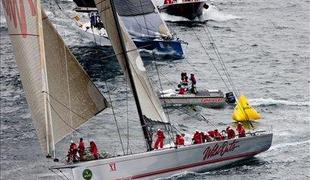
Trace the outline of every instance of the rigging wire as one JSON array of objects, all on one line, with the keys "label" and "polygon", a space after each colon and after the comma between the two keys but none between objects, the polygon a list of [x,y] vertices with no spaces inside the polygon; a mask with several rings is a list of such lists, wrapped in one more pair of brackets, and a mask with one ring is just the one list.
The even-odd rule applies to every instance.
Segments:
[{"label": "rigging wire", "polygon": [[[147,32],[148,36],[150,36],[149,27],[148,29],[146,18],[144,14],[143,17],[144,22]],[[155,65],[155,67],[157,71],[158,72],[156,60],[154,53],[152,52],[153,61]],[[168,131],[168,135],[169,135],[171,141],[174,142],[173,137],[173,136],[172,132]],[[169,113],[168,114],[166,110],[167,118],[168,122],[171,126],[171,122],[170,118]],[[163,90],[162,88],[162,84],[160,78],[160,77],[158,74],[159,83],[161,91]],[[144,13],[144,12],[141,0],[139,1],[140,3],[140,8],[142,9],[143,15]],[[156,9],[155,4],[154,6],[153,2],[151,2],[154,8],[155,9]],[[133,18],[137,21],[139,21],[136,18],[136,17]],[[167,126],[165,123],[165,127],[167,130]],[[159,117],[161,117],[160,115]],[[165,105],[165,102],[164,103]],[[165,113],[165,110],[164,111]]]},{"label": "rigging wire", "polygon": [[222,81],[227,89],[227,90],[231,89],[229,87],[223,78],[220,72],[213,61],[211,56],[210,55],[207,51],[206,47],[204,46],[202,42],[199,38],[194,29],[193,30],[193,31],[197,39],[204,50],[205,54],[208,56],[211,63],[215,69],[216,71],[219,75],[222,80]]},{"label": "rigging wire", "polygon": [[[47,102],[55,112],[56,114],[62,122],[66,124],[68,128],[69,127],[73,132],[76,132],[80,134],[84,135],[84,133],[81,133],[81,132],[77,130],[64,120],[54,107],[50,101],[47,101]],[[49,98],[50,97],[54,99],[54,100],[62,105],[64,106],[62,107],[64,107],[70,111],[71,111],[70,108],[69,108],[65,105],[59,102],[57,99],[53,98],[54,97],[48,94],[50,93],[48,93],[44,91],[43,93],[45,93],[49,95]],[[81,116],[75,113],[75,114],[81,118]],[[81,119],[85,119],[87,118],[83,118]],[[75,112],[73,111],[72,111],[73,113]]]},{"label": "rigging wire", "polygon": [[[226,76],[233,90],[236,94],[237,95],[239,96],[239,92],[236,88],[233,82],[229,72],[223,60],[222,56],[221,56],[215,43],[214,42],[213,36],[212,35],[208,27],[206,26],[203,27],[204,31],[208,36],[212,46],[214,50],[216,55],[218,58]],[[206,30],[207,28],[207,32]]]},{"label": "rigging wire", "polygon": [[110,101],[112,111],[114,119],[116,125],[119,138],[123,152],[123,155],[125,155],[125,152],[123,143],[120,132],[118,122],[115,115],[114,106],[113,108],[111,97],[109,88],[107,83],[105,80],[105,84],[108,90],[109,101]]}]

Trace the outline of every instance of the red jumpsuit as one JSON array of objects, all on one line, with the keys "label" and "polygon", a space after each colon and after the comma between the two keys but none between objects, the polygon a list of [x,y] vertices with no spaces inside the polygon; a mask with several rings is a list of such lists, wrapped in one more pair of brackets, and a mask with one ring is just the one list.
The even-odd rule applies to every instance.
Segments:
[{"label": "red jumpsuit", "polygon": [[77,161],[77,150],[78,152],[77,145],[75,143],[71,143],[69,149],[68,153],[67,157],[68,155],[68,160],[66,161],[70,162],[73,161]]},{"label": "red jumpsuit", "polygon": [[246,136],[245,131],[242,124],[240,123],[238,123],[237,128],[238,129],[236,129],[239,135],[239,137],[245,137]]},{"label": "red jumpsuit", "polygon": [[172,0],[165,0],[164,3],[165,4],[171,4],[172,2]]},{"label": "red jumpsuit", "polygon": [[202,143],[202,137],[200,132],[196,131],[194,135],[193,136],[192,140],[194,141],[194,144],[198,144]]},{"label": "red jumpsuit", "polygon": [[235,131],[233,129],[229,128],[228,127],[227,132],[228,139],[232,139],[235,138]]},{"label": "red jumpsuit", "polygon": [[219,133],[217,129],[215,130],[214,131],[214,136],[215,140],[222,140],[222,135]]},{"label": "red jumpsuit", "polygon": [[179,135],[177,135],[176,138],[176,145],[184,145],[184,140],[183,136]]},{"label": "red jumpsuit", "polygon": [[205,141],[207,142],[211,142],[213,140],[211,138],[208,134],[207,132],[205,135]]},{"label": "red jumpsuit", "polygon": [[209,136],[213,138],[214,138],[214,131],[208,131]]},{"label": "red jumpsuit", "polygon": [[158,130],[157,133],[157,138],[154,145],[154,149],[163,148],[163,147],[165,136],[163,132],[164,131]]},{"label": "red jumpsuit", "polygon": [[95,143],[96,142],[91,141],[90,144],[90,150],[91,154],[96,158],[94,159],[99,159],[99,155],[97,147]]},{"label": "red jumpsuit", "polygon": [[85,148],[84,142],[82,141],[80,141],[79,143],[78,150],[80,151],[78,151],[80,158],[80,160],[83,160],[84,156]]},{"label": "red jumpsuit", "polygon": [[181,87],[179,90],[179,94],[185,94],[186,92],[185,88]]}]

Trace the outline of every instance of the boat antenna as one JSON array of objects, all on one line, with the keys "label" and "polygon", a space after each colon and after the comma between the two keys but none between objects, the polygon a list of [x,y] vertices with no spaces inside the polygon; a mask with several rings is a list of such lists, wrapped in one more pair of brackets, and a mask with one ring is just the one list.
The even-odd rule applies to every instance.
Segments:
[{"label": "boat antenna", "polygon": [[[136,87],[134,85],[134,80],[131,72],[131,68],[127,68],[128,73],[128,77],[132,86],[131,86],[137,109],[144,136],[146,143],[147,150],[150,151],[152,150],[152,138],[150,133],[149,133],[147,125],[144,117],[142,111],[141,107],[137,93]],[[111,7],[113,15],[114,20],[116,24],[116,29],[118,36],[120,39],[120,41],[121,49],[125,59],[125,63],[127,67],[130,67],[129,59],[128,57],[126,48],[124,38],[121,31],[118,16],[116,12],[116,9],[113,0],[111,0]]]}]

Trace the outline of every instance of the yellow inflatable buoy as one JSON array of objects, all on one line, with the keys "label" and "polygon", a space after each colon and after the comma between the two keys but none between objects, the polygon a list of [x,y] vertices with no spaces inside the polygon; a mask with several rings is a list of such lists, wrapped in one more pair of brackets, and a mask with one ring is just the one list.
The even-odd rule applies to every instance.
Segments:
[{"label": "yellow inflatable buoy", "polygon": [[247,98],[243,95],[242,94],[239,98],[239,99],[232,115],[233,120],[238,121],[244,121],[257,120],[261,119],[261,115],[255,109],[249,105]]}]

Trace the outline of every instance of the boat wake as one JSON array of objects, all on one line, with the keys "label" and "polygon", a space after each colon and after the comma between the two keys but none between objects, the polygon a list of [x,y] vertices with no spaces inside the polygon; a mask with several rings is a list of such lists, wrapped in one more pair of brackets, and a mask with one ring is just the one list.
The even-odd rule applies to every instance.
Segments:
[{"label": "boat wake", "polygon": [[207,21],[215,21],[220,22],[227,21],[235,19],[240,19],[242,18],[234,15],[228,14],[227,14],[217,9],[214,5],[210,5],[208,9],[204,9],[203,11],[203,15],[201,18],[197,18],[194,20],[190,20],[184,17],[170,15],[164,12],[161,13],[161,16],[165,21],[170,22],[190,22],[203,23]]},{"label": "boat wake", "polygon": [[282,144],[272,145],[270,149],[269,149],[270,151],[275,150],[284,149],[282,148],[288,149],[288,147],[292,146],[296,147],[297,146],[304,145],[308,145],[306,144],[310,145],[310,139],[307,140],[298,142],[280,143]]},{"label": "boat wake", "polygon": [[273,106],[282,106],[280,105],[289,106],[310,106],[310,102],[298,102],[283,100],[277,100],[270,98],[265,99],[263,98],[259,98],[257,99],[253,99],[249,100],[251,105],[256,106],[264,107]]},{"label": "boat wake", "polygon": [[205,20],[206,21],[215,21],[220,22],[232,20],[237,19],[242,19],[241,17],[229,14],[227,14],[217,9],[214,5],[210,5],[208,9],[204,9],[204,12],[203,17]]}]

